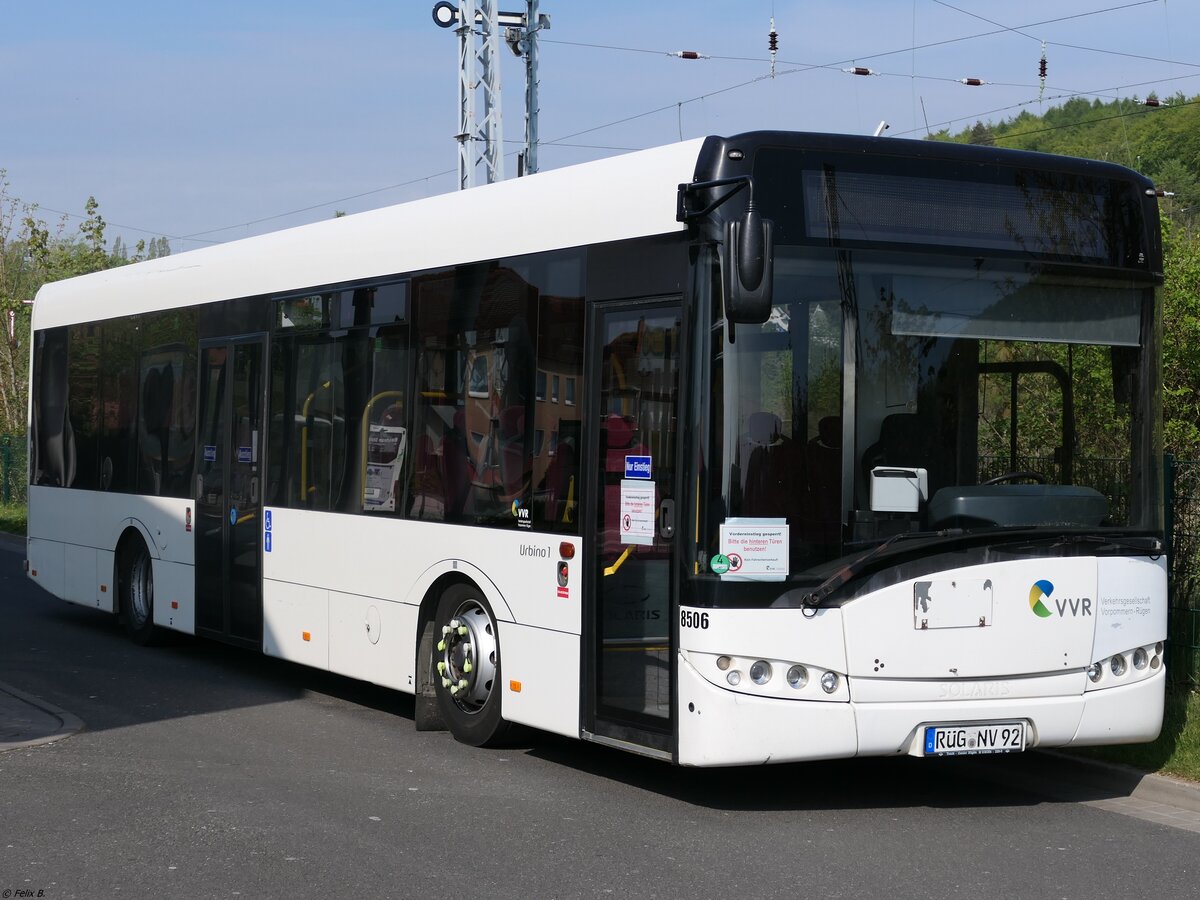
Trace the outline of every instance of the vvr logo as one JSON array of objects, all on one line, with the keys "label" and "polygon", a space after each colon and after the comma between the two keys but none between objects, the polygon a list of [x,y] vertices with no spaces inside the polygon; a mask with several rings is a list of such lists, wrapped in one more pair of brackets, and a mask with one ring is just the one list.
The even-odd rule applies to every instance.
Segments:
[{"label": "vvr logo", "polygon": [[[1055,612],[1043,601],[1050,601],[1054,590],[1054,585],[1047,580],[1039,580],[1031,587],[1029,595],[1029,604],[1033,613],[1041,618],[1051,617]],[[1065,617],[1068,613],[1073,617],[1092,615],[1091,606],[1092,602],[1091,598],[1080,598],[1058,597],[1053,599],[1054,606],[1057,610],[1059,617]]]}]

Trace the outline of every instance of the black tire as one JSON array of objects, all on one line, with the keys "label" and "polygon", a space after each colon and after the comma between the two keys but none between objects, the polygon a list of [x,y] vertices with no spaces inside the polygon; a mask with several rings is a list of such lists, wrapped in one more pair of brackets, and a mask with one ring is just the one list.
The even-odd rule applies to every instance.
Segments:
[{"label": "black tire", "polygon": [[502,672],[495,616],[483,595],[471,585],[458,584],[450,587],[439,599],[434,620],[432,672],[439,707],[445,724],[457,740],[468,745],[482,747],[501,743],[509,732],[509,724],[501,718]]},{"label": "black tire", "polygon": [[159,636],[159,630],[154,623],[154,589],[152,559],[143,541],[139,538],[132,540],[121,557],[120,598],[122,615],[128,636],[136,643],[143,646],[153,644]]}]

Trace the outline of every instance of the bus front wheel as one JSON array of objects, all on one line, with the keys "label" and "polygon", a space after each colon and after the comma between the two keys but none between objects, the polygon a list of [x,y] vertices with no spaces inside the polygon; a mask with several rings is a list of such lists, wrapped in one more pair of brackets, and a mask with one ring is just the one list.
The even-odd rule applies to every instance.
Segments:
[{"label": "bus front wheel", "polygon": [[446,725],[458,741],[474,746],[487,746],[500,742],[508,730],[508,723],[501,718],[501,660],[495,618],[487,601],[477,589],[470,585],[460,584],[449,588],[439,600],[435,617],[433,663],[433,676],[439,706]]},{"label": "bus front wheel", "polygon": [[154,623],[154,589],[152,559],[143,541],[138,538],[133,540],[122,557],[121,570],[121,609],[127,633],[134,642],[140,645],[152,644],[157,636],[157,629]]}]

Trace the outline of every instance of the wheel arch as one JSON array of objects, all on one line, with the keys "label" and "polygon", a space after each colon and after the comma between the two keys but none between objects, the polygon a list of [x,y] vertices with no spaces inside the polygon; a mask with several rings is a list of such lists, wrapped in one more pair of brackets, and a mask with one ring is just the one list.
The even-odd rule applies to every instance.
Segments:
[{"label": "wheel arch", "polygon": [[146,526],[137,519],[129,518],[121,522],[121,529],[114,551],[112,584],[116,586],[117,595],[115,599],[116,612],[119,616],[124,614],[121,604],[124,596],[124,577],[126,557],[140,539],[150,556],[152,561],[161,558],[158,549]]},{"label": "wheel arch", "polygon": [[415,719],[417,730],[444,730],[445,724],[437,710],[436,689],[433,680],[433,624],[439,600],[450,587],[459,584],[473,587],[487,600],[495,616],[499,642],[502,621],[512,622],[513,618],[510,608],[492,581],[476,567],[464,561],[447,559],[438,562],[428,568],[417,581],[408,595],[407,602],[418,607],[415,632],[410,650],[414,660]]},{"label": "wheel arch", "polygon": [[499,625],[503,622],[515,622],[511,610],[493,581],[474,565],[458,559],[445,559],[432,565],[419,577],[410,591],[406,602],[418,607],[417,624],[413,651],[418,654],[417,677],[421,677],[419,648],[422,634],[427,623],[433,618],[438,599],[451,586],[458,583],[470,585],[477,589],[489,603]]}]

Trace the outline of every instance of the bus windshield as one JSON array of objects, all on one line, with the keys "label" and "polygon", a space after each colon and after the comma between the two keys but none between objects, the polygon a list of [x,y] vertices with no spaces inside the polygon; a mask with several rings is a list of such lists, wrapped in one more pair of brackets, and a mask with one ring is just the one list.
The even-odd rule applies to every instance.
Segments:
[{"label": "bus windshield", "polygon": [[710,572],[725,581],[817,579],[834,559],[912,532],[997,533],[997,529],[1153,529],[1161,512],[1152,466],[1156,411],[1147,344],[1153,337],[1153,289],[1125,275],[1113,277],[1022,261],[928,254],[781,246],[776,250],[773,310],[762,325],[737,325],[732,333],[715,317],[711,343],[710,441],[704,457],[698,573]]}]

